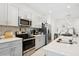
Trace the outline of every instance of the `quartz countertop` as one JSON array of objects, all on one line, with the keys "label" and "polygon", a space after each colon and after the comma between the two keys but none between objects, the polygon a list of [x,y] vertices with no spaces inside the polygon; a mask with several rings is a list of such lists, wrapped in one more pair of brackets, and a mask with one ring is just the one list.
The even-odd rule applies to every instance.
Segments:
[{"label": "quartz countertop", "polygon": [[39,35],[32,35],[35,36],[46,36],[42,34],[37,34]]},{"label": "quartz countertop", "polygon": [[4,43],[14,41],[18,40],[22,40],[22,38],[20,38],[14,37],[14,38],[2,39],[0,39],[0,43]]},{"label": "quartz countertop", "polygon": [[58,38],[47,45],[48,46],[43,47],[44,50],[52,53],[54,52],[60,54],[60,55],[69,56],[79,56],[79,37],[78,37],[74,40],[78,43],[76,44],[69,44],[59,43],[56,41],[60,38]]}]

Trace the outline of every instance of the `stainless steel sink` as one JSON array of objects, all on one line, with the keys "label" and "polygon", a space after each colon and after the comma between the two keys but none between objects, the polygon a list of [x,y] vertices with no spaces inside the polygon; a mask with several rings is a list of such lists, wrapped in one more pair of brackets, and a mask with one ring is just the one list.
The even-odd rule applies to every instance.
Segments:
[{"label": "stainless steel sink", "polygon": [[68,42],[61,39],[57,40],[58,43],[70,44],[77,44],[77,41],[69,40]]}]

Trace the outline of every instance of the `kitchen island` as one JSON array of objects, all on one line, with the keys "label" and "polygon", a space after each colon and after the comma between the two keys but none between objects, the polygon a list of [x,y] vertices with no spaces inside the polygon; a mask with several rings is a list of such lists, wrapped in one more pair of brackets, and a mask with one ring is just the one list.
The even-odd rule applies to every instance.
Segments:
[{"label": "kitchen island", "polygon": [[[57,39],[53,41],[49,44],[47,46],[43,47],[44,52],[45,50],[44,55],[47,56],[79,56],[79,37],[76,37],[76,39],[74,39],[74,42],[77,42],[73,44],[59,43],[57,41],[60,37],[57,38]],[[71,38],[70,36],[69,38]],[[64,40],[64,37],[63,38]]]},{"label": "kitchen island", "polygon": [[0,39],[0,56],[22,56],[22,38],[15,38],[17,37],[13,38],[5,39]]}]

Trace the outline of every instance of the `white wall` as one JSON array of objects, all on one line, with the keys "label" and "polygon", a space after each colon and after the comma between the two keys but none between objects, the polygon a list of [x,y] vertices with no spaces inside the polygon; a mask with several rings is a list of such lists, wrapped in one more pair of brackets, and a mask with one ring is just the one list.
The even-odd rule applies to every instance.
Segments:
[{"label": "white wall", "polygon": [[54,39],[55,27],[55,23],[56,25],[55,20],[53,17],[51,20],[51,31],[52,35],[51,33],[52,41]]}]

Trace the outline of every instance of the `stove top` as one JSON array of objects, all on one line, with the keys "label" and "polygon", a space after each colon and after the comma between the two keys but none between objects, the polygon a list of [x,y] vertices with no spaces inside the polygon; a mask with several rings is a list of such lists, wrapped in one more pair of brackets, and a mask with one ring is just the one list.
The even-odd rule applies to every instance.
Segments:
[{"label": "stove top", "polygon": [[24,39],[33,38],[35,37],[27,34],[17,34],[16,37],[23,38]]}]

